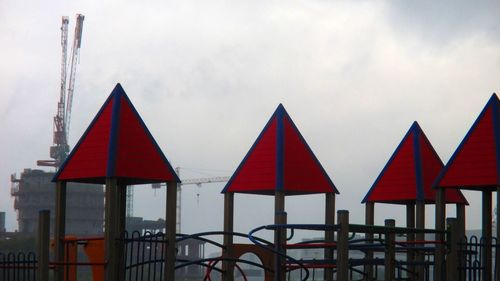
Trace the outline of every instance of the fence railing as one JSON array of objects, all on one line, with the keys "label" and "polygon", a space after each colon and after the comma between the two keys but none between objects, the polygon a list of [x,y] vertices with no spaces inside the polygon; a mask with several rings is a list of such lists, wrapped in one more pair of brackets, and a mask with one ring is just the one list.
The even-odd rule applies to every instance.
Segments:
[{"label": "fence railing", "polygon": [[483,258],[483,252],[486,250],[492,250],[493,263],[492,274],[496,279],[496,270],[500,261],[496,260],[496,252],[500,246],[496,238],[492,238],[491,243],[487,243],[488,241],[483,237],[478,237],[474,235],[468,237],[462,237],[458,243],[458,260],[457,258],[458,267],[459,281],[474,280],[480,281],[483,280],[483,272],[486,268]]},{"label": "fence railing", "polygon": [[141,235],[137,230],[131,233],[125,232],[123,236],[124,248],[125,280],[128,281],[136,280],[153,281],[158,281],[163,280],[164,264],[166,248],[168,244],[164,233],[155,233],[147,232]]},{"label": "fence railing", "polygon": [[[210,232],[188,235],[178,235],[176,241],[178,250],[175,267],[178,271],[184,271],[191,266],[199,268],[201,277],[210,280],[210,272],[223,272],[220,262],[245,263],[259,267],[267,273],[274,274],[276,269],[271,263],[259,265],[251,261],[242,260],[238,257],[224,256],[205,259],[204,252],[197,258],[188,257],[182,244],[191,239],[217,247],[223,250],[225,246],[206,237],[229,235],[249,238],[254,244],[283,260],[282,268],[288,277],[296,271],[301,280],[311,280],[307,278],[331,274],[330,280],[373,280],[447,280],[484,280],[485,276],[492,276],[496,279],[496,273],[500,260],[496,259],[496,251],[499,246],[495,237],[488,240],[475,236],[459,238],[459,233],[453,230],[455,219],[448,220],[448,231],[395,227],[395,221],[389,220],[385,226],[350,224],[348,220],[348,212],[338,212],[338,218],[345,217],[336,224],[279,224],[262,226],[253,230],[249,234],[217,232]],[[23,253],[0,253],[0,280],[17,281],[49,280],[40,275],[41,270],[62,266],[65,277],[76,281],[76,268],[82,266],[101,269],[93,276],[104,276],[104,253],[102,245],[97,242],[104,238],[76,238],[66,237],[64,263],[49,262],[48,247],[43,248],[46,256],[31,252]],[[125,232],[121,238],[124,249],[123,262],[125,273],[125,281],[143,280],[148,281],[162,281],[164,277],[166,248],[168,244],[164,233],[153,233]],[[293,244],[294,232],[303,230],[336,233],[334,241],[317,240]],[[279,250],[271,243],[256,237],[256,232],[264,230],[274,231],[279,229],[287,230],[289,234],[280,244]],[[320,258],[309,259],[292,257],[290,251],[315,248],[324,253],[331,250],[333,258]],[[77,261],[81,249],[85,250],[91,245],[101,248],[98,261]],[[437,247],[444,247],[446,255],[445,276],[433,276],[437,259]],[[401,236],[411,237],[417,234],[436,234],[436,237],[443,237],[443,241],[433,240],[409,241]],[[491,257],[492,272],[486,271],[484,256]],[[409,253],[413,255],[415,259],[408,259]],[[44,243],[49,244],[46,238]],[[486,255],[485,251],[492,252]]]},{"label": "fence railing", "polygon": [[0,280],[11,281],[33,281],[37,280],[36,278],[37,266],[37,261],[36,254],[32,252],[24,253],[21,252],[17,253],[0,253]]}]

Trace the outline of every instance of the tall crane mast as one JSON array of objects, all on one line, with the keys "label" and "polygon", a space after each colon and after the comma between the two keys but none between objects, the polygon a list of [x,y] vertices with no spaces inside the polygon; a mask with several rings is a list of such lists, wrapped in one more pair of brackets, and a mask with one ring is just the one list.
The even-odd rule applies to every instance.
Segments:
[{"label": "tall crane mast", "polygon": [[66,89],[67,81],[67,74],[68,66],[67,62],[68,54],[67,50],[68,42],[68,33],[69,17],[62,17],[61,34],[61,45],[62,49],[61,66],[60,97],[57,106],[57,113],[54,117],[53,138],[53,144],[50,148],[50,154],[51,160],[38,160],[36,165],[43,166],[49,166],[58,168],[65,159],[69,151],[68,138],[74,88],[76,73],[76,68],[79,58],[79,53],[81,46],[82,31],[84,16],[80,14],[77,14],[74,38],[70,60],[70,77],[68,86]]},{"label": "tall crane mast", "polygon": [[67,102],[65,118],[66,118],[65,122],[66,128],[66,138],[68,138],[69,132],[72,105],[74,89],[76,74],[76,66],[79,60],[79,53],[81,46],[82,31],[84,16],[78,13],[75,29],[74,39],[73,43],[71,59],[71,69],[67,95]]}]

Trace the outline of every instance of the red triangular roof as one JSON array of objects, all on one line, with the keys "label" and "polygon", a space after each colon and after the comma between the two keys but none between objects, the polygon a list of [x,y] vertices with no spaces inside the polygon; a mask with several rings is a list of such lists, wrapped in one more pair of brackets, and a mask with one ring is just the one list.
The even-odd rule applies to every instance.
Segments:
[{"label": "red triangular roof", "polygon": [[125,184],[140,184],[171,181],[180,182],[176,174],[119,83],[114,89],[77,144],[54,177],[53,181],[63,181],[82,182],[104,184],[107,178],[118,178],[119,182]]},{"label": "red triangular roof", "polygon": [[222,192],[248,193],[272,195],[277,191],[284,191],[286,195],[338,192],[333,183],[302,136],[283,106],[280,104],[239,166]]},{"label": "red triangular roof", "polygon": [[455,188],[460,188],[476,190],[495,190],[500,184],[500,103],[496,94],[494,93],[450,159],[442,173],[440,174],[435,183],[436,187]]},{"label": "red triangular roof", "polygon": [[[440,172],[444,165],[432,146],[425,134],[417,122],[414,122],[367,194],[362,202],[372,202],[402,204],[411,202],[422,201],[429,203],[435,203],[435,190],[432,189],[432,184],[434,180]],[[457,190],[448,190],[445,195],[447,203],[467,203],[463,195]]]}]

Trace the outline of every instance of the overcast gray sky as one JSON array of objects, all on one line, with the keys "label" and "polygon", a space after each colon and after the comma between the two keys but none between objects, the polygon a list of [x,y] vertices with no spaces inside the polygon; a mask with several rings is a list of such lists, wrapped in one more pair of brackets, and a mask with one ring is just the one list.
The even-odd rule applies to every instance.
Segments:
[{"label": "overcast gray sky", "polygon": [[[444,161],[448,160],[492,93],[500,91],[500,5],[498,1],[242,1],[129,1],[24,1],[2,0],[0,4],[0,126],[1,130],[0,211],[6,211],[9,231],[17,227],[10,190],[9,174],[35,167],[36,160],[47,158],[52,139],[52,117],[55,113],[60,79],[60,16],[70,15],[70,36],[73,32],[76,12],[85,15],[80,63],[78,67],[70,136],[71,146],[77,141],[116,83],[120,82],[173,166],[183,167],[181,178],[223,175],[231,175],[279,103],[283,104],[339,190],[337,209],[350,209],[354,223],[364,221],[364,207],[359,203],[414,120],[418,121]],[[211,184],[200,187],[186,187],[183,192],[183,233],[222,228],[222,184]],[[236,229],[245,232],[259,225],[272,222],[273,199],[248,195],[236,195]],[[290,222],[317,223],[323,221],[323,196],[306,196],[286,200]],[[142,186],[135,188],[135,214],[152,220],[164,216],[164,193]],[[479,228],[480,194],[466,193],[472,205],[468,210],[468,227]],[[377,207],[376,222],[381,224],[386,217],[395,218],[399,224],[404,223],[403,207]],[[428,207],[428,227],[433,225],[433,208]]]}]

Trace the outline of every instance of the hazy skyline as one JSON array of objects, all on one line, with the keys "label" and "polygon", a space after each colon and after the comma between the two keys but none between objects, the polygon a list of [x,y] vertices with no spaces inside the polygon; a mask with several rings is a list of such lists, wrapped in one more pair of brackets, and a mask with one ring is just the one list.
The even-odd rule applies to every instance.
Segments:
[{"label": "hazy skyline", "polygon": [[[0,1],[0,62],[0,125],[2,129],[0,179],[0,211],[7,211],[7,229],[12,230],[17,226],[10,190],[10,173],[19,173],[25,168],[36,168],[36,160],[47,159],[52,139],[52,118],[55,113],[60,79],[60,25],[63,14],[70,17],[70,33],[72,37],[76,12],[85,15],[81,53],[77,73],[70,137],[71,147],[78,140],[116,83],[121,83],[172,165],[188,168],[182,171],[181,178],[232,174],[279,103],[283,104],[319,160],[339,190],[337,209],[350,209],[352,222],[364,222],[364,207],[360,202],[412,123],[417,120],[445,164],[493,92],[500,92],[500,4],[496,1],[332,1],[146,1],[51,1]],[[222,184],[209,184],[200,188],[186,187],[183,192],[183,233],[222,228]],[[245,232],[254,227],[273,221],[273,198],[245,195],[236,195],[236,230]],[[286,206],[290,222],[323,222],[323,196],[289,198]],[[134,214],[154,220],[164,215],[164,191],[154,191],[147,187],[135,187]],[[467,192],[466,197],[472,205],[467,210],[469,228],[479,228],[480,193]],[[376,222],[381,224],[386,217],[396,218],[398,224],[406,223],[402,207],[381,206],[376,208]],[[427,207],[427,223],[429,227],[433,224],[433,208]]]}]

